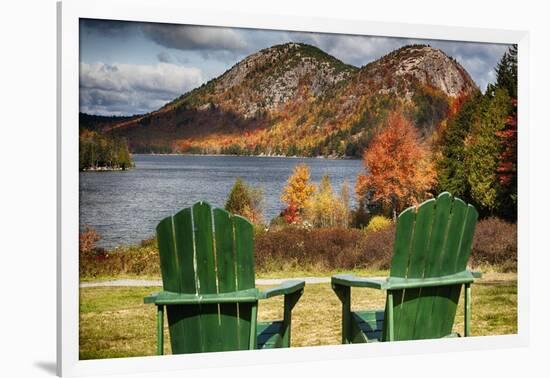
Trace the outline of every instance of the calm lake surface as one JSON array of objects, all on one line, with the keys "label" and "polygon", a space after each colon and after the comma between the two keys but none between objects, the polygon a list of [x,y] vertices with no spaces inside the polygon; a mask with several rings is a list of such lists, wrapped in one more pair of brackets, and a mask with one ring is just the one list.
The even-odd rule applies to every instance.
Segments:
[{"label": "calm lake surface", "polygon": [[237,176],[242,177],[248,184],[262,187],[264,195],[264,218],[266,222],[278,215],[283,207],[280,197],[283,188],[294,167],[301,162],[306,163],[310,168],[312,181],[318,184],[323,175],[329,175],[334,190],[339,192],[342,183],[347,180],[352,193],[357,175],[362,169],[361,160],[335,160],[312,158],[292,158],[225,156],[139,155],[133,155],[136,168],[128,171],[104,172],[80,172],[80,230],[92,226],[103,238],[97,245],[110,249],[120,245],[137,243],[154,235],[156,225],[162,219],[200,200],[204,200],[217,207],[223,207],[229,192]]}]

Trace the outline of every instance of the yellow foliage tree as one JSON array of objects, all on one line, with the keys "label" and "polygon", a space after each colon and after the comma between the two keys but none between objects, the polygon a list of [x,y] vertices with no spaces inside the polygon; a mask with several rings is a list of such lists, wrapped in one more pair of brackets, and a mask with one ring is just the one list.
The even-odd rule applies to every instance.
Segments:
[{"label": "yellow foliage tree", "polygon": [[305,210],[305,218],[309,221],[316,227],[333,227],[338,226],[347,228],[349,216],[349,189],[346,182],[342,187],[342,192],[339,197],[334,193],[328,176],[324,176],[320,182],[319,189],[314,195],[311,200],[306,203]]},{"label": "yellow foliage tree", "polygon": [[299,164],[294,169],[293,173],[289,178],[281,196],[281,200],[286,203],[287,207],[285,211],[285,216],[290,224],[297,220],[302,214],[307,203],[315,190],[315,186],[310,183],[310,174],[309,167],[305,164]]}]

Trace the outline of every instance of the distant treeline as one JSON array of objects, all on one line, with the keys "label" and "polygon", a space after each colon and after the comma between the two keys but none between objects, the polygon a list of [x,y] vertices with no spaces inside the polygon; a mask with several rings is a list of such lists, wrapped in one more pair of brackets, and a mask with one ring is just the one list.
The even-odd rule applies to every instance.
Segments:
[{"label": "distant treeline", "polygon": [[102,131],[103,128],[116,123],[129,120],[136,117],[136,115],[128,116],[107,116],[95,115],[84,113],[79,113],[79,127],[81,131],[87,130],[92,131]]},{"label": "distant treeline", "polygon": [[[349,142],[349,150],[333,150],[320,143],[320,144],[310,148],[303,149],[294,144],[285,147],[277,146],[263,146],[258,144],[253,147],[249,146],[242,146],[236,143],[231,144],[220,148],[202,148],[198,146],[189,146],[182,150],[177,152],[192,154],[218,154],[227,155],[250,156],[282,156],[293,157],[297,156],[302,157],[320,157],[318,156],[345,158],[361,158],[361,151],[356,146],[355,142]],[[158,146],[154,152],[161,150]],[[165,148],[171,151],[169,146]]]},{"label": "distant treeline", "polygon": [[129,151],[128,144],[125,138],[106,136],[94,131],[88,131],[86,130],[80,133],[79,142],[80,149],[79,154],[79,170],[102,170],[119,169],[124,170],[133,167],[133,162]]}]

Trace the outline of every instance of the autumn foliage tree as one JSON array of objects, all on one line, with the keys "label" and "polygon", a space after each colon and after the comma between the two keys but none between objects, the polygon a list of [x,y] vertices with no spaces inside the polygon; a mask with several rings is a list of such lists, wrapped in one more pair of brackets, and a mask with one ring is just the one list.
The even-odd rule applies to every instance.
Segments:
[{"label": "autumn foliage tree", "polygon": [[405,206],[417,203],[427,197],[428,191],[435,183],[435,171],[427,149],[421,141],[417,131],[411,122],[405,118],[401,112],[393,112],[388,115],[385,126],[379,134],[375,136],[364,153],[363,160],[366,172],[365,174],[359,174],[356,184],[356,193],[360,203],[373,202],[378,202],[392,210],[394,221],[398,211],[402,210]]},{"label": "autumn foliage tree", "polygon": [[329,177],[327,175],[323,176],[318,189],[309,201],[306,202],[304,213],[306,219],[315,227],[347,227],[349,223],[349,202],[348,187],[346,182],[344,182],[340,195],[334,193]]},{"label": "autumn foliage tree", "polygon": [[315,190],[315,186],[310,181],[310,172],[309,167],[305,164],[299,164],[294,169],[293,173],[289,178],[281,196],[281,199],[286,205],[283,215],[287,223],[294,223],[301,219],[305,207]]}]

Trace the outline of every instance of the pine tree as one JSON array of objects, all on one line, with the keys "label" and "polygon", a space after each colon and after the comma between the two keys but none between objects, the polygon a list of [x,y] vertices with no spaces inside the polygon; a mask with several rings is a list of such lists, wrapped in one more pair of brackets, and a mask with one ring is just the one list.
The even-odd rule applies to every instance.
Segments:
[{"label": "pine tree", "polygon": [[497,77],[496,83],[495,87],[499,88],[503,88],[507,90],[508,94],[511,98],[517,98],[517,84],[518,80],[517,73],[517,45],[512,45],[503,56],[497,65],[495,69]]},{"label": "pine tree", "polygon": [[234,214],[240,215],[248,219],[252,222],[257,224],[262,222],[263,218],[262,213],[262,199],[263,195],[261,189],[253,188],[247,184],[238,176],[228,196],[225,206],[226,210]]},{"label": "pine tree", "polygon": [[497,170],[500,160],[502,149],[498,133],[503,130],[505,121],[510,111],[511,102],[506,89],[502,88],[496,88],[492,96],[486,94],[480,104],[479,117],[472,125],[471,131],[465,142],[465,167],[472,198],[479,208],[494,214],[499,206],[498,195]]},{"label": "pine tree", "polygon": [[470,188],[468,183],[465,162],[465,140],[477,115],[479,106],[478,105],[481,100],[481,95],[477,95],[465,101],[460,109],[453,118],[451,118],[443,132],[440,143],[438,147],[439,155],[436,165],[438,188],[438,192],[447,191],[466,200],[470,198]]}]

